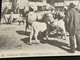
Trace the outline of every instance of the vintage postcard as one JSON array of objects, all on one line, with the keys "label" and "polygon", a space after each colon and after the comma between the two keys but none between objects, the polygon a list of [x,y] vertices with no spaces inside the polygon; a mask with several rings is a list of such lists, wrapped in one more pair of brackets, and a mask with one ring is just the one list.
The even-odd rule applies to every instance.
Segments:
[{"label": "vintage postcard", "polygon": [[78,0],[2,0],[1,14],[0,25],[0,58],[6,58],[23,57],[32,57],[49,56],[71,56],[80,55],[80,1]]}]

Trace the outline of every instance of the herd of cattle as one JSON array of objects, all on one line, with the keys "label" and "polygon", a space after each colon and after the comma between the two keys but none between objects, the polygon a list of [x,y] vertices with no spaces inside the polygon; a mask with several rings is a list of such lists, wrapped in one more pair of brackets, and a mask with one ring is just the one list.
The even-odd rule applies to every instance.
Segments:
[{"label": "herd of cattle", "polygon": [[[66,32],[64,19],[65,17],[64,13],[60,12],[59,13],[61,17],[62,18],[58,20],[57,17],[55,20],[54,18],[54,14],[53,13],[55,12],[52,13],[49,11],[45,12],[41,12],[36,14],[35,12],[30,12],[28,15],[28,19],[26,24],[28,24],[26,26],[28,27],[29,24],[31,27],[30,40],[30,44],[32,44],[32,37],[34,36],[37,43],[40,43],[38,39],[38,34],[42,32],[46,31],[46,41],[48,39],[48,35],[49,35],[51,31],[56,30],[58,34],[58,31],[61,32],[61,37],[62,39],[64,35],[64,39],[66,39]],[[26,29],[27,29],[27,28],[26,27]]]},{"label": "herd of cattle", "polygon": [[58,34],[58,31],[61,32],[61,37],[62,39],[64,35],[64,39],[66,39],[66,32],[64,19],[65,17],[64,13],[60,12],[59,13],[62,18],[58,20],[58,18],[55,19],[55,15],[54,17],[55,13],[54,15],[55,12],[51,13],[50,11],[36,12],[32,11],[34,12],[30,12],[27,14],[26,15],[25,19],[24,17],[20,17],[20,14],[16,14],[16,15],[12,13],[12,14],[9,15],[7,14],[4,15],[5,22],[9,22],[9,20],[12,24],[12,19],[10,18],[14,18],[18,20],[19,24],[20,24],[22,21],[24,25],[24,21],[26,18],[26,28],[25,30],[26,32],[30,24],[31,28],[30,39],[30,44],[32,44],[32,37],[34,36],[37,43],[40,43],[37,37],[38,37],[38,34],[42,32],[46,31],[45,35],[46,33],[46,41],[48,39],[48,35],[49,35],[51,31],[56,31]]}]

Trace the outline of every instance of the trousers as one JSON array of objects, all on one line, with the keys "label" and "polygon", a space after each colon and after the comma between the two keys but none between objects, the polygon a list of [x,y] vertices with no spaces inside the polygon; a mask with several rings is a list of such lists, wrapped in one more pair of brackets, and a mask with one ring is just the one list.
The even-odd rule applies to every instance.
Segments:
[{"label": "trousers", "polygon": [[71,50],[75,50],[75,45],[74,36],[76,37],[76,44],[78,49],[80,49],[80,35],[70,35],[69,37],[70,43],[70,48]]}]

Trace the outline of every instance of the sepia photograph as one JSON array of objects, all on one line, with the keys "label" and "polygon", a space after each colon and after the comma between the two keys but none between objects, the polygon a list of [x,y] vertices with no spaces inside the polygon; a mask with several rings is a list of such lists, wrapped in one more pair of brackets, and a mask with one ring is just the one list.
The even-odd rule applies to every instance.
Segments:
[{"label": "sepia photograph", "polygon": [[1,3],[1,9],[0,26],[0,58],[7,58],[24,57],[33,57],[56,56],[79,56],[80,54],[80,0],[2,0]]}]

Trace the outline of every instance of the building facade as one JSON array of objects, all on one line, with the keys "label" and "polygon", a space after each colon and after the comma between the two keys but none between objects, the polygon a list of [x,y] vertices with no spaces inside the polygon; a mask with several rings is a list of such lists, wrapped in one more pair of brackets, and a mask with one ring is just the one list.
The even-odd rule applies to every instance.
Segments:
[{"label": "building facade", "polygon": [[59,9],[67,8],[67,7],[70,3],[74,3],[76,6],[77,7],[80,2],[78,1],[80,0],[54,0],[55,6],[55,8],[61,8]]},{"label": "building facade", "polygon": [[[9,9],[9,10],[12,9],[12,10],[15,10],[17,8],[21,10],[25,8],[25,11],[28,11],[28,10],[38,10],[38,11],[46,10],[46,9],[50,9],[50,7],[60,8],[60,9],[66,8],[68,4],[69,5],[69,3],[71,3],[71,2],[74,3],[76,6],[78,6],[78,8],[80,8],[79,6],[80,6],[80,4],[79,4],[79,0],[2,0],[2,10],[4,10],[6,8]],[[79,6],[78,6],[79,5]]]},{"label": "building facade", "polygon": [[19,14],[20,10],[23,10],[25,7],[25,11],[28,11],[29,9],[29,3],[28,5],[29,1],[27,0],[2,0],[2,11],[3,11],[7,8],[10,14],[10,11],[12,11],[16,13],[18,13],[15,11],[18,11]]}]

